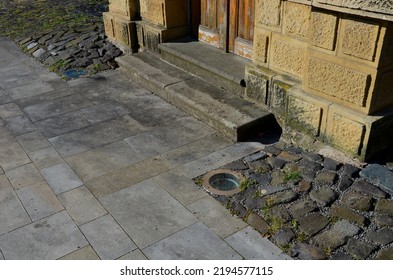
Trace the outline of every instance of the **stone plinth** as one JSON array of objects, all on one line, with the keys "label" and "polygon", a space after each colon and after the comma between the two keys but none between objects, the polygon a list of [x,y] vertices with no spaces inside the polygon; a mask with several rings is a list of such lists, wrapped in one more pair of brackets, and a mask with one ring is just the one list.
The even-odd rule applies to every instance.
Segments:
[{"label": "stone plinth", "polygon": [[112,43],[119,47],[123,52],[128,53],[136,52],[138,48],[135,20],[139,18],[138,4],[138,0],[110,0],[109,7],[109,12],[103,13],[103,17],[105,29],[106,34]]}]

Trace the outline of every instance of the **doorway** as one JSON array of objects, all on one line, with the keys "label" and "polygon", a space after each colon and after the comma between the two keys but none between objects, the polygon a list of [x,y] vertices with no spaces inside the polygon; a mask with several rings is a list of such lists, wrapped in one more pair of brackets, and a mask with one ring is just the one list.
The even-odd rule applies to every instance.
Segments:
[{"label": "doorway", "polygon": [[[194,9],[193,18],[199,19],[198,36],[198,40],[204,42],[221,49],[224,51],[233,53],[237,55],[251,59],[253,51],[254,22],[255,16],[255,0],[192,0],[192,2],[198,1],[193,8],[199,10],[199,15]],[[196,5],[200,4],[200,8]],[[197,20],[194,20],[194,25]]]}]

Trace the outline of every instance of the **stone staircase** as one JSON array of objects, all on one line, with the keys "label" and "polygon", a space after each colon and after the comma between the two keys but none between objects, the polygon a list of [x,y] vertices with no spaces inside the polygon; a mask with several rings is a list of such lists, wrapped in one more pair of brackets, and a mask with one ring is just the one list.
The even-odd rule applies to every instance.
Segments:
[{"label": "stone staircase", "polygon": [[234,141],[243,141],[262,128],[268,126],[274,119],[273,115],[252,103],[242,98],[246,86],[244,80],[245,67],[248,61],[234,55],[224,53],[219,50],[199,42],[189,42],[185,43],[168,43],[160,45],[161,55],[147,51],[120,57],[116,59],[120,67],[121,72],[127,77],[138,84],[148,89],[182,110],[209,125]]}]

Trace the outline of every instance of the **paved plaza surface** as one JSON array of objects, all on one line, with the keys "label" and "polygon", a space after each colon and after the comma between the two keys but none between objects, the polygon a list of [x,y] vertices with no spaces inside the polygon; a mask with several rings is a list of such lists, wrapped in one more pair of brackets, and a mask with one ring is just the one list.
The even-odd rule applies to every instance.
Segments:
[{"label": "paved plaza surface", "polygon": [[10,260],[35,259],[252,259],[290,259],[281,250],[228,211],[214,199],[194,184],[191,179],[265,148],[261,143],[247,142],[233,144],[210,127],[187,115],[148,91],[133,84],[115,70],[104,72],[94,77],[65,81],[22,53],[13,42],[0,37],[0,259]]}]

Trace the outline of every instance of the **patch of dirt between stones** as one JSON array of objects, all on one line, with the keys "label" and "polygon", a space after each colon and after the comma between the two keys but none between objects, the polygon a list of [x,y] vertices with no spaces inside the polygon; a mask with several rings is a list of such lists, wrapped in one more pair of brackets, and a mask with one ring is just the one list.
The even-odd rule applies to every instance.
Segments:
[{"label": "patch of dirt between stones", "polygon": [[[377,173],[393,176],[393,172],[384,166],[371,164],[361,168],[348,164],[341,163],[313,152],[307,152],[299,148],[279,142],[275,145],[266,146],[261,151],[219,168],[237,171],[244,175],[248,187],[243,191],[231,197],[210,194],[232,213],[243,220],[295,259],[329,259],[333,260],[370,259],[393,259],[393,199],[391,193],[392,185],[384,185],[375,177]],[[196,184],[202,188],[202,176],[194,179]]]}]

